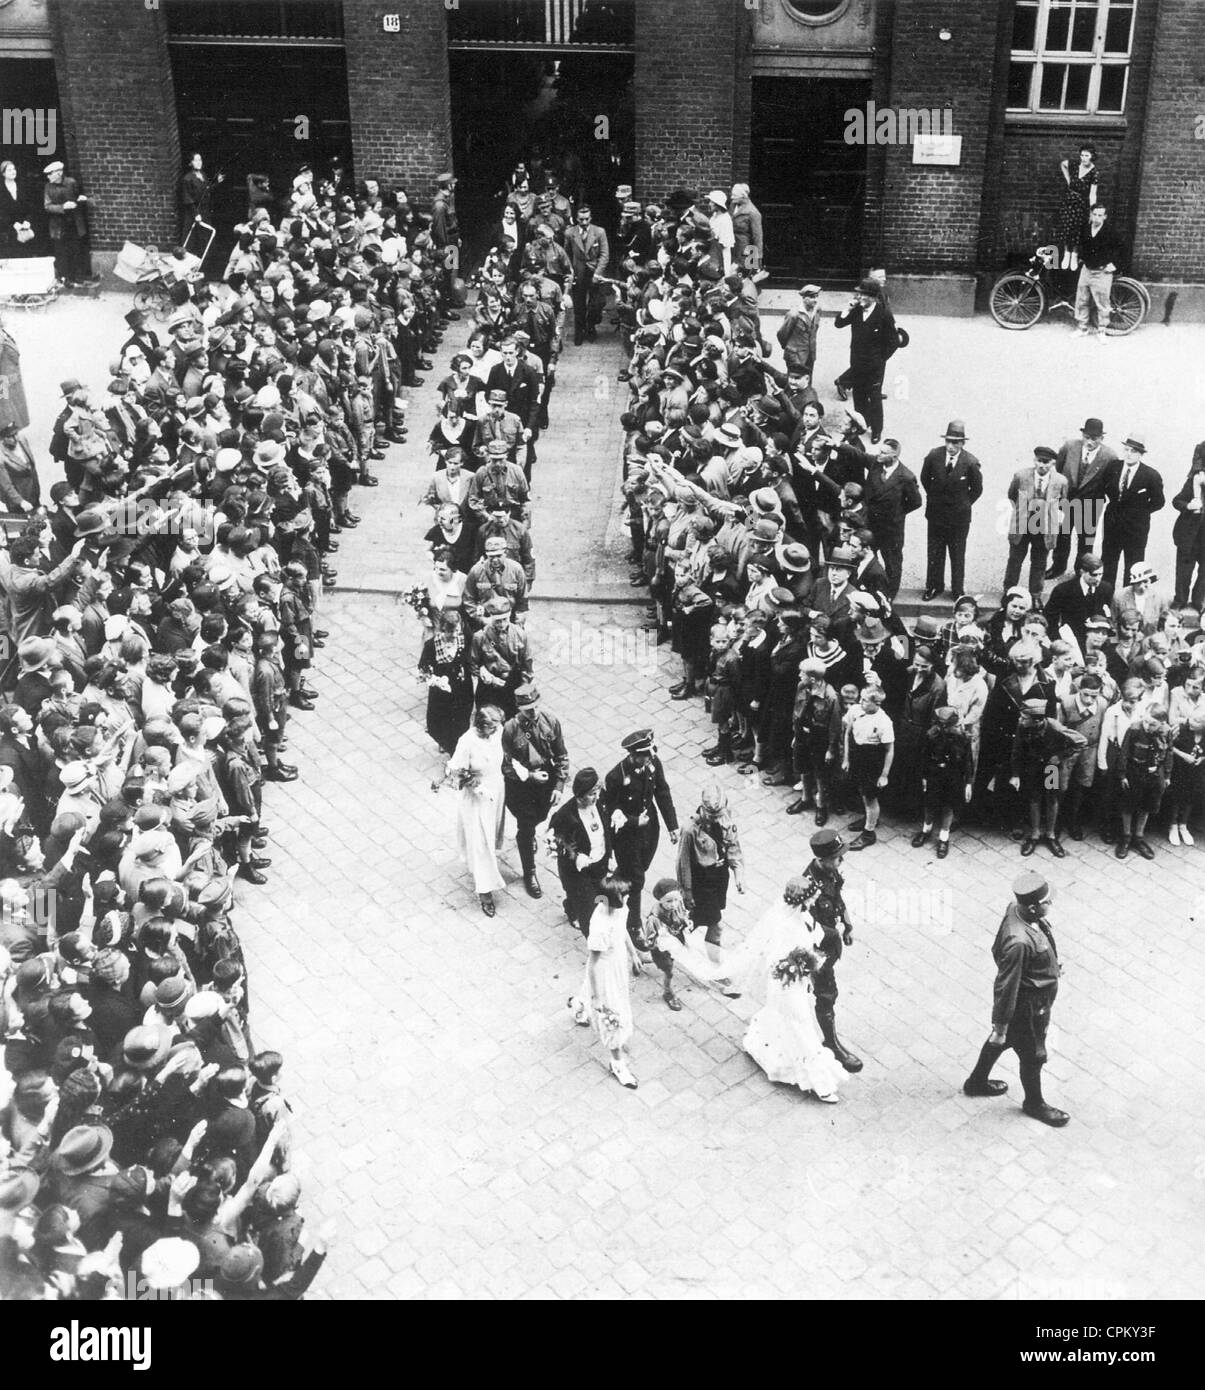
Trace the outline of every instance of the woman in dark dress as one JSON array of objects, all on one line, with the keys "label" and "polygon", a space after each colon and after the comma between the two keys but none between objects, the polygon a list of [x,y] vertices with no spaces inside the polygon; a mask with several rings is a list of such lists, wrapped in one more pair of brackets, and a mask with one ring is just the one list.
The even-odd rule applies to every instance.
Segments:
[{"label": "woman in dark dress", "polygon": [[729,809],[726,796],[717,785],[704,787],[698,808],[683,828],[678,847],[677,877],[694,926],[705,928],[708,957],[717,964],[721,961],[722,925],[730,877],[739,892],[743,892],[743,859],[737,828]]},{"label": "woman in dark dress", "polygon": [[683,680],[669,691],[673,700],[683,700],[702,692],[710,657],[710,635],[717,611],[715,605],[708,595],[695,583],[685,583],[675,595],[672,621],[674,650],[681,656],[683,663]]},{"label": "woman in dark dress", "polygon": [[460,509],[453,504],[447,503],[439,508],[435,524],[424,535],[424,540],[434,549],[445,548],[448,553],[447,558],[452,569],[466,575],[475,563],[477,527],[464,519]]},{"label": "woman in dark dress", "polygon": [[762,761],[767,770],[761,780],[766,786],[782,786],[790,783],[794,711],[799,679],[799,666],[806,653],[804,630],[805,617],[799,610],[787,609],[780,612],[777,621],[781,632],[769,656],[769,677],[761,720]]},{"label": "woman in dark dress", "polygon": [[896,742],[891,781],[893,799],[900,809],[913,818],[920,812],[922,803],[922,783],[927,734],[938,708],[944,706],[946,699],[945,681],[935,670],[932,649],[924,644],[915,649],[911,669],[911,680],[900,718],[895,721]]},{"label": "woman in dark dress", "polygon": [[428,693],[426,717],[426,731],[446,755],[454,753],[459,739],[469,729],[473,707],[473,689],[469,661],[469,649],[458,601],[450,597],[442,606],[431,612],[432,634],[424,644],[419,660],[419,673],[427,678]]},{"label": "woman in dark dress", "polygon": [[1055,237],[1061,251],[1060,268],[1065,271],[1078,270],[1078,248],[1081,238],[1087,227],[1090,210],[1095,205],[1099,175],[1095,163],[1095,150],[1090,146],[1084,146],[1079,151],[1077,164],[1073,167],[1070,158],[1060,161],[1060,169],[1066,185],[1063,201],[1056,218]]}]

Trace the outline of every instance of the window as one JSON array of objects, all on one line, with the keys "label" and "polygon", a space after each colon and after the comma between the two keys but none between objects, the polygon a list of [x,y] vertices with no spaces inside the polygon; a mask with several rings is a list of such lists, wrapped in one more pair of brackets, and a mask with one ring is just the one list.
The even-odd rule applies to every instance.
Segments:
[{"label": "window", "polygon": [[796,18],[808,24],[822,24],[831,22],[840,17],[848,7],[849,0],[785,0],[786,9]]},{"label": "window", "polygon": [[1124,110],[1137,0],[1016,0],[1007,91],[1007,110],[1040,113],[1120,115]]}]

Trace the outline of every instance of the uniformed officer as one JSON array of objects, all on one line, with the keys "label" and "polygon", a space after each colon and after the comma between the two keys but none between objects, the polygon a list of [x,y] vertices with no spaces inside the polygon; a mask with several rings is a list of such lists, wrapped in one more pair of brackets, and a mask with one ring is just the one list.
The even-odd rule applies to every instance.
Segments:
[{"label": "uniformed officer", "polygon": [[658,813],[665,822],[672,844],[678,843],[679,833],[675,808],[661,762],[655,753],[653,731],[646,729],[633,732],[621,742],[627,755],[606,775],[602,797],[603,813],[611,825],[616,866],[615,876],[630,883],[627,924],[634,940],[639,938],[642,920],[641,891],[658,845],[660,828]]},{"label": "uniformed officer", "polygon": [[847,1072],[856,1073],[862,1069],[863,1062],[840,1043],[835,1030],[835,1006],[838,990],[835,978],[835,966],[842,953],[843,945],[852,945],[854,930],[841,894],[844,882],[840,869],[847,845],[838,831],[823,828],[810,836],[809,845],[814,857],[803,871],[802,877],[809,889],[802,905],[823,933],[820,948],[825,963],[812,975],[816,1016],[825,1044]]},{"label": "uniformed officer", "polygon": [[540,709],[539,690],[528,682],[515,691],[516,716],[503,725],[502,738],[505,805],[516,820],[516,841],[528,896],[539,899],[542,893],[535,866],[535,830],[547,818],[553,804],[567,780],[569,763],[560,721]]},{"label": "uniformed officer", "polygon": [[1029,1116],[1053,1127],[1066,1126],[1070,1115],[1047,1104],[1042,1095],[1041,1068],[1047,1059],[1046,1036],[1060,972],[1055,941],[1046,914],[1053,894],[1044,878],[1035,872],[1025,872],[1012,883],[1016,901],[1006,910],[992,949],[997,966],[991,1036],[983,1046],[975,1068],[964,1084],[964,1093],[971,1096],[999,1096],[1007,1090],[1007,1083],[990,1078],[990,1071],[1002,1053],[1010,1047],[1017,1053],[1024,1095],[1023,1110]]}]

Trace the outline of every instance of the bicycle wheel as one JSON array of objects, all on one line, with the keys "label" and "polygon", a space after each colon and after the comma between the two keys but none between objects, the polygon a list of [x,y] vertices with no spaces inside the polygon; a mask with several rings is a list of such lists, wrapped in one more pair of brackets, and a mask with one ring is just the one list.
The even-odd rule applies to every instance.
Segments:
[{"label": "bicycle wheel", "polygon": [[1114,278],[1110,302],[1111,314],[1108,332],[1113,336],[1124,336],[1132,332],[1144,322],[1149,306],[1141,286],[1127,277]]},{"label": "bicycle wheel", "polygon": [[1132,285],[1138,290],[1145,302],[1146,310],[1146,317],[1150,316],[1152,304],[1152,297],[1149,288],[1142,282],[1132,277],[1119,277],[1123,279],[1128,283]]},{"label": "bicycle wheel", "polygon": [[1023,272],[1010,272],[1000,277],[994,284],[990,292],[989,303],[990,312],[998,325],[1005,329],[1022,330],[1032,327],[1042,316],[1046,307],[1046,296],[1041,284]]}]

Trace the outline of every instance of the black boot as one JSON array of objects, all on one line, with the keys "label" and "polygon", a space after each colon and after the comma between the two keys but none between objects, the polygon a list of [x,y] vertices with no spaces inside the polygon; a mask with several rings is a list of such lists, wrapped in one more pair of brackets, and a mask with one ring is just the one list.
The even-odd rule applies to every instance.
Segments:
[{"label": "black boot", "polygon": [[1058,1128],[1067,1125],[1070,1115],[1047,1104],[1043,1097],[1041,1083],[1041,1063],[1023,1062],[1020,1066],[1021,1079],[1025,1097],[1022,1107],[1025,1114],[1049,1126]]},{"label": "black boot", "polygon": [[1006,1049],[1004,1045],[995,1045],[989,1041],[984,1044],[974,1069],[963,1085],[964,1094],[971,1096],[997,1096],[1007,1092],[1007,1083],[989,1078],[989,1072]]},{"label": "black boot", "polygon": [[859,1072],[863,1067],[862,1061],[846,1049],[840,1042],[835,1033],[835,1018],[833,1014],[822,1015],[818,1013],[817,1018],[825,1044],[832,1052],[841,1066],[848,1072],[853,1073]]}]

